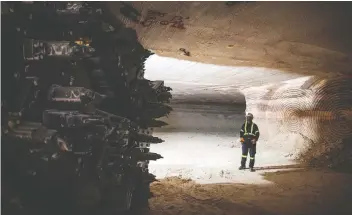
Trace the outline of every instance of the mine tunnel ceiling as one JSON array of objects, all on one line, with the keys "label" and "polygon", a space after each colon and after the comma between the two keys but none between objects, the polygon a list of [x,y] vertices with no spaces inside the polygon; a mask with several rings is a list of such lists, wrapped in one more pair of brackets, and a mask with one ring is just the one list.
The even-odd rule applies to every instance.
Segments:
[{"label": "mine tunnel ceiling", "polygon": [[348,2],[238,2],[234,3],[218,2],[178,2],[111,2],[107,3],[116,16],[128,26],[136,29],[141,43],[147,48],[152,50],[159,55],[199,62],[233,66],[252,66],[273,68],[302,74],[335,76],[339,74],[350,76],[351,72],[352,36],[352,28],[349,27],[352,20],[352,3]]}]

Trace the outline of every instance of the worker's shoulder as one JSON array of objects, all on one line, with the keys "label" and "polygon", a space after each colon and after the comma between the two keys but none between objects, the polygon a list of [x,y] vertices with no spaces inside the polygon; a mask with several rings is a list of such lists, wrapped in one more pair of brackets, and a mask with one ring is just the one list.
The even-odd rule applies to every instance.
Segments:
[{"label": "worker's shoulder", "polygon": [[257,127],[259,126],[257,124],[253,122],[253,125]]}]

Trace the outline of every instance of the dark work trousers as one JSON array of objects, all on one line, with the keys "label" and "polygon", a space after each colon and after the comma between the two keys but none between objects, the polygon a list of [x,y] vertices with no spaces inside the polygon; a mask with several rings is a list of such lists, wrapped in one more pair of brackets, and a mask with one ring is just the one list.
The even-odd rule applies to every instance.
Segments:
[{"label": "dark work trousers", "polygon": [[242,153],[241,166],[244,167],[245,167],[247,159],[248,151],[250,156],[249,168],[253,168],[254,166],[255,160],[256,148],[256,144],[253,145],[251,141],[252,140],[245,140],[244,144],[243,142],[242,145]]}]

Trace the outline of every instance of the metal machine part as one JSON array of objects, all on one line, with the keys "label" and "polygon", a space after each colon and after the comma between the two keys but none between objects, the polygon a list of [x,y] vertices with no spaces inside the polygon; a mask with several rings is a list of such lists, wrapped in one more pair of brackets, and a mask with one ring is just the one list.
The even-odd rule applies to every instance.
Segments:
[{"label": "metal machine part", "polygon": [[[163,81],[152,82],[144,78],[144,62],[152,53],[144,48],[138,41],[135,30],[126,28],[98,3],[62,2],[35,2],[28,4],[23,2],[5,3],[7,10],[2,14],[3,40],[7,42],[2,48],[2,52],[7,54],[2,57],[2,103],[2,137],[3,187],[10,191],[3,195],[4,214],[19,214],[25,213],[31,215],[85,213],[93,211],[113,214],[114,212],[147,207],[149,195],[149,184],[156,180],[148,171],[149,160],[162,159],[161,155],[150,152],[150,144],[163,143],[162,139],[152,136],[153,131],[152,127],[160,127],[168,124],[155,119],[169,114],[173,109],[165,104],[171,99],[171,88],[165,87]],[[18,199],[19,204],[13,205],[12,198]],[[129,199],[127,207],[124,203],[125,197]],[[126,192],[126,186],[134,188]]]}]

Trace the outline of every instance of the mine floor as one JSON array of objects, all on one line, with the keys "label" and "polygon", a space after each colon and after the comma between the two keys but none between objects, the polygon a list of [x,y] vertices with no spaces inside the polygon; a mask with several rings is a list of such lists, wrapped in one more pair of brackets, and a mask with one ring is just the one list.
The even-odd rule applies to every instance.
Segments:
[{"label": "mine floor", "polygon": [[217,129],[201,126],[205,119],[209,119],[215,124],[221,123],[222,118],[217,115],[202,112],[201,117],[194,112],[186,116],[184,112],[176,110],[173,114],[194,122],[200,126],[197,132],[184,132],[182,127],[156,134],[167,141],[162,144],[153,145],[152,150],[163,155],[164,159],[150,163],[150,171],[155,174],[161,180],[152,184],[151,189],[155,196],[150,201],[150,210],[137,215],[223,215],[321,215],[347,215],[352,214],[352,204],[350,204],[352,174],[335,172],[331,170],[306,168],[294,161],[290,153],[294,147],[287,138],[277,144],[270,142],[260,141],[257,146],[256,165],[257,172],[251,172],[247,170],[238,170],[241,154],[241,149],[237,139],[239,135],[219,131],[214,133],[207,130]]},{"label": "mine floor", "polygon": [[150,201],[151,206],[150,215],[170,215],[168,214],[193,215],[243,215],[299,215],[323,215],[327,214],[346,215],[351,214],[352,210],[352,205],[349,200],[352,193],[352,188],[350,184],[352,180],[352,174],[341,173],[333,172],[329,170],[297,170],[268,173],[264,174],[264,178],[271,184],[261,185],[235,183],[229,184],[198,184],[190,180],[186,180],[175,177],[167,178],[153,184],[152,189],[155,196]]}]

